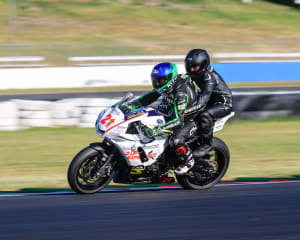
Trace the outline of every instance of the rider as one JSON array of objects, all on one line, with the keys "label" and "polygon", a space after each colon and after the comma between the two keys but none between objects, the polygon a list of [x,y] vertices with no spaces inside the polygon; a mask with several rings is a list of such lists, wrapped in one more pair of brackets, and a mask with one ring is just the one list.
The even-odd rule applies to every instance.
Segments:
[{"label": "rider", "polygon": [[176,64],[168,62],[165,62],[155,65],[151,74],[153,89],[152,91],[140,97],[131,103],[126,103],[130,110],[134,110],[140,107],[149,105],[158,99],[163,94],[163,100],[168,103],[169,107],[173,110],[173,116],[171,120],[165,123],[152,128],[146,128],[145,133],[148,138],[151,138],[162,135],[168,132],[172,131],[173,133],[169,141],[170,145],[175,151],[182,163],[175,169],[175,173],[179,175],[187,173],[194,165],[194,159],[192,155],[192,152],[186,142],[188,138],[189,138],[194,134],[197,127],[196,123],[194,122],[195,112],[189,114],[185,114],[187,109],[197,104],[197,93],[194,85],[188,75],[178,74]]},{"label": "rider", "polygon": [[232,93],[221,76],[216,72],[210,64],[210,58],[205,49],[193,49],[185,56],[185,66],[187,74],[191,77],[192,81],[196,83],[200,90],[199,91],[198,104],[191,110],[198,111],[200,109],[204,109],[197,117],[201,131],[202,143],[198,149],[194,153],[195,155],[202,156],[209,152],[212,147],[213,127],[216,119],[228,115],[232,110]]}]

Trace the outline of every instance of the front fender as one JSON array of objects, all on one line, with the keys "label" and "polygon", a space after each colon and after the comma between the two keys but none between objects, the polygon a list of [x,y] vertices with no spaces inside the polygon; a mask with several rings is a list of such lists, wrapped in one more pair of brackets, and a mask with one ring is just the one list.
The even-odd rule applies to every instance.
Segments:
[{"label": "front fender", "polygon": [[107,153],[105,154],[110,154],[115,153],[115,149],[114,145],[109,142],[104,140],[105,141],[99,142],[90,143],[90,147],[99,152],[103,152],[103,151]]},{"label": "front fender", "polygon": [[98,142],[90,143],[90,147],[99,152],[104,152],[108,155],[112,154],[116,156],[121,154],[117,146],[115,146],[112,142],[105,138],[102,142]]},{"label": "front fender", "polygon": [[104,150],[103,147],[102,143],[98,142],[93,142],[95,143],[90,143],[89,146],[95,150],[99,152],[102,152]]}]

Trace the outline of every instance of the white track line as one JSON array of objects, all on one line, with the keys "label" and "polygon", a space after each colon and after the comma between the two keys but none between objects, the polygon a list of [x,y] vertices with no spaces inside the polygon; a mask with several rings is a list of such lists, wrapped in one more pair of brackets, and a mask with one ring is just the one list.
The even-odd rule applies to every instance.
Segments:
[{"label": "white track line", "polygon": [[[149,191],[157,191],[175,189],[181,189],[183,188],[177,185],[169,185],[171,186],[153,187],[148,187],[126,188],[109,188],[105,189],[98,193],[119,192],[128,192]],[[58,192],[54,192],[32,193],[10,193],[0,194],[0,198],[3,197],[15,197],[32,196],[53,195],[74,195],[77,193],[70,191],[56,191]],[[216,187],[236,186],[247,185],[261,185],[265,184],[292,183],[300,183],[300,181],[298,180],[287,180],[285,181],[281,181],[259,182],[241,182],[223,183],[217,184]]]}]

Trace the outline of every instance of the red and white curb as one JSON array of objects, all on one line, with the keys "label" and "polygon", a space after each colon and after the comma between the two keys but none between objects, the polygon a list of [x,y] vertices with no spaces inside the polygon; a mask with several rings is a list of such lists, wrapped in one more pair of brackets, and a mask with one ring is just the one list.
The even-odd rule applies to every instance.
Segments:
[{"label": "red and white curb", "polygon": [[[118,192],[128,192],[149,191],[160,191],[162,190],[181,189],[183,188],[179,185],[172,185],[168,186],[146,187],[132,187],[126,188],[128,187],[120,188],[106,188],[100,191],[99,194],[101,193]],[[300,183],[300,180],[269,180],[271,181],[257,182],[232,182],[218,183],[215,187],[237,186],[246,185],[259,185],[268,184],[289,183]],[[57,191],[55,192],[48,192],[26,193],[0,193],[0,198],[3,197],[13,197],[28,196],[32,196],[53,195],[73,195],[77,193],[70,191]]]}]

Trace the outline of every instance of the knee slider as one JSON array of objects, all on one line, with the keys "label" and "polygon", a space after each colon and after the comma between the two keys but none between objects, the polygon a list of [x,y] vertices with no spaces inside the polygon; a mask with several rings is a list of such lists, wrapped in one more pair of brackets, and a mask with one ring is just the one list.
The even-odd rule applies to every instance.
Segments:
[{"label": "knee slider", "polygon": [[174,140],[173,138],[173,143],[175,148],[179,147],[180,146],[184,145],[184,142],[181,141],[183,140],[179,138],[175,138]]},{"label": "knee slider", "polygon": [[185,144],[180,140],[182,139],[178,138],[172,138],[174,137],[170,138],[169,143],[171,148],[175,149]]}]

